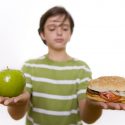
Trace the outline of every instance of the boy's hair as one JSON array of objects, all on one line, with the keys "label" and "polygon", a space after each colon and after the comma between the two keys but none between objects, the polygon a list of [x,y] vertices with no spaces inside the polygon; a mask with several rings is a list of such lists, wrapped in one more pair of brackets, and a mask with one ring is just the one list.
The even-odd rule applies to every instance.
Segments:
[{"label": "boy's hair", "polygon": [[[64,15],[65,16],[63,21],[66,21],[64,20],[68,19],[70,23],[71,34],[73,32],[74,24],[73,18],[72,17],[68,11],[63,7],[59,6],[54,6],[56,7],[53,7],[44,13],[40,19],[39,28],[38,30],[39,36],[41,32],[44,32],[44,26],[48,18],[53,17],[51,16]],[[46,44],[46,42],[47,41],[43,40],[44,44]]]}]

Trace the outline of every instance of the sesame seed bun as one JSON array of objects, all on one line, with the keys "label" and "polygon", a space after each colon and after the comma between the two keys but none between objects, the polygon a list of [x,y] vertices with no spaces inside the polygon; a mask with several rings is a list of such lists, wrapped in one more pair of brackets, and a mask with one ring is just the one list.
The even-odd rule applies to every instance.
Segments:
[{"label": "sesame seed bun", "polygon": [[87,89],[87,93],[86,93],[88,98],[98,101],[109,102],[120,102],[125,103],[125,79],[124,77],[116,76],[104,76],[100,77],[96,79],[94,79],[90,81]]},{"label": "sesame seed bun", "polygon": [[89,85],[88,88],[90,88],[90,89],[102,92],[105,91],[111,91],[109,90],[113,91],[117,91],[115,90],[121,91],[125,91],[125,78],[118,76],[104,76],[97,78],[98,79],[91,80]]}]

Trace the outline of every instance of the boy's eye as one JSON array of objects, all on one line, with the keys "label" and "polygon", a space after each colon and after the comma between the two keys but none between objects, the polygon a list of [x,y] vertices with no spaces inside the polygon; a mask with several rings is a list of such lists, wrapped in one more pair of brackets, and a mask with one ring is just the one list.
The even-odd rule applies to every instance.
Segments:
[{"label": "boy's eye", "polygon": [[69,29],[69,27],[67,26],[62,26],[62,28],[64,31],[68,31]]},{"label": "boy's eye", "polygon": [[53,31],[57,28],[53,26],[54,27],[49,27],[48,29],[50,30],[48,31]]},{"label": "boy's eye", "polygon": [[51,31],[55,31],[59,26],[62,30],[63,31],[67,31],[71,28],[69,26],[65,25],[57,26],[53,25],[49,25],[51,26],[48,26],[48,30]]},{"label": "boy's eye", "polygon": [[68,31],[68,28],[62,28],[64,31]]},{"label": "boy's eye", "polygon": [[54,31],[56,29],[54,28],[50,28],[49,31]]}]

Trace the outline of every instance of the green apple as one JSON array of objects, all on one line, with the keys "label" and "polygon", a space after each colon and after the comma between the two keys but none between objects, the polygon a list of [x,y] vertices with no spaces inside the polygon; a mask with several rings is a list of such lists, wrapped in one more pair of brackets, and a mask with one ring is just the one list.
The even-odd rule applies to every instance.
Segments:
[{"label": "green apple", "polygon": [[9,97],[13,97],[17,96],[23,92],[24,88],[26,83],[24,75],[20,70],[14,69],[7,69],[9,68],[5,69],[1,71],[0,72],[0,96]]}]

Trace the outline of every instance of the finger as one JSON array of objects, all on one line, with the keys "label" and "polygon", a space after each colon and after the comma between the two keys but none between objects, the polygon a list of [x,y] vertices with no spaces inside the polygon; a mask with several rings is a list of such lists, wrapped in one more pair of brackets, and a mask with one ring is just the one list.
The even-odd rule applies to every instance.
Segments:
[{"label": "finger", "polygon": [[100,107],[101,105],[102,109],[107,109],[108,107],[106,102],[100,102]]},{"label": "finger", "polygon": [[125,110],[125,104],[121,103],[119,104],[121,109],[121,110]]},{"label": "finger", "polygon": [[14,98],[8,98],[4,101],[4,105],[6,105],[6,106],[14,103]]},{"label": "finger", "polygon": [[27,92],[25,92],[20,95],[14,98],[14,102],[16,103],[21,102],[28,102],[26,101],[30,99],[30,94]]},{"label": "finger", "polygon": [[0,103],[3,104],[4,104],[4,101],[10,98],[8,97],[0,97]]},{"label": "finger", "polygon": [[103,109],[107,109],[108,107],[106,102],[97,102],[97,104],[99,107]]},{"label": "finger", "polygon": [[117,103],[107,103],[109,109],[116,110],[120,110],[121,108],[119,104]]},{"label": "finger", "polygon": [[14,98],[14,102],[16,103],[20,101],[24,101],[26,97],[26,95],[24,94],[22,94]]},{"label": "finger", "polygon": [[0,103],[2,104],[4,100],[4,97],[0,97]]},{"label": "finger", "polygon": [[106,103],[107,102],[102,102],[91,100],[89,98],[89,100],[93,105],[97,106],[102,109],[107,109],[108,107]]},{"label": "finger", "polygon": [[17,103],[23,100],[22,96],[17,96],[19,97],[15,97],[13,101],[15,102],[13,103]]}]

